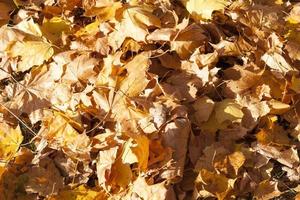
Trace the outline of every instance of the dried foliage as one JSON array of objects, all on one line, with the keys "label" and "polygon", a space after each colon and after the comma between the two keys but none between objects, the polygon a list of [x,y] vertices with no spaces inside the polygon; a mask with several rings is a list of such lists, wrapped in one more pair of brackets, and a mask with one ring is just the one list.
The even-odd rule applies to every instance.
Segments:
[{"label": "dried foliage", "polygon": [[235,199],[299,199],[300,185],[300,163],[299,159],[300,139],[300,4],[290,0],[135,0],[126,1],[105,0],[0,0],[0,200],[46,199],[51,200],[86,200],[125,199],[161,200],[216,199],[220,200]]}]

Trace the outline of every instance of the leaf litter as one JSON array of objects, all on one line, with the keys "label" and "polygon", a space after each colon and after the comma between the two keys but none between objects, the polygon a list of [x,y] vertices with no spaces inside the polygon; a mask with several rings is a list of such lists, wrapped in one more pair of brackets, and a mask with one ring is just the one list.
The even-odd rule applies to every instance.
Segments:
[{"label": "leaf litter", "polygon": [[300,169],[299,153],[300,147],[300,73],[300,5],[297,1],[279,0],[127,0],[77,0],[15,1],[1,0],[0,6],[0,199],[14,200],[29,199],[65,200],[132,199],[154,200],[175,199],[185,200],[192,199],[299,199]]}]

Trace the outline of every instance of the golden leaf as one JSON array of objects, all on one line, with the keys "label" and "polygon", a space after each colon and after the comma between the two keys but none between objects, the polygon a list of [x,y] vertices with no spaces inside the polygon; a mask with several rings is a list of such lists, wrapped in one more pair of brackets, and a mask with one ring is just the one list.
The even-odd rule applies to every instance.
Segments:
[{"label": "golden leaf", "polygon": [[149,151],[149,140],[146,136],[142,135],[138,135],[134,136],[134,139],[129,139],[125,144],[124,151],[122,157],[123,162],[129,164],[138,163],[138,167],[142,170],[146,170],[148,165]]},{"label": "golden leaf", "polygon": [[31,67],[43,64],[44,61],[48,61],[54,53],[54,51],[52,47],[49,43],[41,41],[29,41],[25,42],[17,42],[13,45],[9,51],[9,52],[13,58],[14,57],[20,56],[21,60],[18,64],[18,68],[17,66],[18,71],[25,71],[31,68]]},{"label": "golden leaf", "polygon": [[185,6],[194,19],[198,20],[201,19],[211,19],[211,14],[212,16],[213,11],[220,10],[222,10],[228,5],[228,1],[226,0],[181,0],[181,1]]},{"label": "golden leaf", "polygon": [[5,124],[1,123],[0,122],[1,127],[0,128],[0,163],[5,162],[3,163],[7,162],[14,157],[18,150],[21,143],[22,143],[23,139],[22,133],[21,132],[20,127],[12,128]]},{"label": "golden leaf", "polygon": [[99,191],[96,189],[90,189],[83,185],[81,185],[71,190],[64,190],[58,193],[60,194],[53,196],[52,196],[46,199],[49,200],[94,200],[99,199],[103,200],[107,199],[107,197],[104,191]]},{"label": "golden leaf", "polygon": [[241,105],[240,105],[233,100],[227,99],[223,100],[223,101],[216,103],[215,108],[216,118],[217,120],[220,124],[226,121],[237,122],[241,122],[242,118],[243,118],[244,114],[241,109],[242,109]]},{"label": "golden leaf", "polygon": [[45,120],[44,125],[41,130],[41,134],[48,142],[51,147],[55,149],[61,149],[68,155],[74,159],[78,159],[82,161],[89,160],[90,158],[89,154],[90,148],[90,141],[88,137],[84,134],[79,134],[73,127],[67,119],[58,113],[54,113],[54,115]]}]

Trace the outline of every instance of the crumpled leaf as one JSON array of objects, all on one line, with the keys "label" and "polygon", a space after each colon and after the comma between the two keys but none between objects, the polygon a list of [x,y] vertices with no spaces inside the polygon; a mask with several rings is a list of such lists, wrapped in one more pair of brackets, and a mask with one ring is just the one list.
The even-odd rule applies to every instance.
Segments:
[{"label": "crumpled leaf", "polygon": [[274,52],[275,53],[268,53],[268,52],[264,54],[261,59],[272,69],[276,70],[283,73],[287,73],[295,70],[294,69],[286,60],[285,60],[283,56],[278,53]]},{"label": "crumpled leaf", "polygon": [[113,148],[106,150],[104,150],[100,151],[98,156],[97,163],[97,174],[99,186],[104,184],[110,180],[111,171],[112,169],[112,165],[115,163],[117,156],[118,147],[113,147]]}]

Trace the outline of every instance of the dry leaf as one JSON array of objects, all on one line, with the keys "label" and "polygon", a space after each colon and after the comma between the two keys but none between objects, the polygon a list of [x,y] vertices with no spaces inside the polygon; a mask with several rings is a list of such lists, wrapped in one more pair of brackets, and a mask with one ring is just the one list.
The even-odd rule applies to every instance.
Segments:
[{"label": "dry leaf", "polygon": [[228,3],[226,0],[217,0],[213,1],[205,0],[181,0],[181,1],[185,6],[194,19],[211,19],[211,14],[212,16],[213,11],[219,10],[223,10]]},{"label": "dry leaf", "polygon": [[243,108],[240,105],[233,100],[227,99],[220,102],[216,103],[215,107],[216,119],[220,124],[226,121],[237,122],[241,122],[242,118],[243,118],[244,114],[241,109]]},{"label": "dry leaf", "polygon": [[44,63],[44,61],[45,61],[49,60],[54,53],[54,51],[50,44],[46,42],[38,41],[28,41],[26,42],[17,42],[13,45],[9,51],[11,55],[11,56],[15,57],[19,56],[21,57],[21,61],[18,65],[18,71],[25,71],[31,68],[31,67],[40,65]]},{"label": "dry leaf", "polygon": [[7,124],[1,123],[0,130],[0,163],[5,163],[12,159],[18,151],[19,147],[23,140],[23,136],[21,132],[20,127],[15,128],[15,129],[8,126]]},{"label": "dry leaf", "polygon": [[98,156],[97,163],[97,173],[98,181],[99,185],[103,185],[110,180],[111,171],[112,169],[112,165],[115,163],[117,156],[118,147],[113,147],[113,148],[106,150],[100,151]]},{"label": "dry leaf", "polygon": [[29,193],[37,193],[40,195],[45,196],[53,194],[57,194],[59,190],[63,187],[63,181],[58,170],[55,166],[51,160],[45,160],[41,161],[40,166],[34,166],[25,174],[29,177],[30,177],[28,182],[27,182],[25,186],[25,190]]}]

